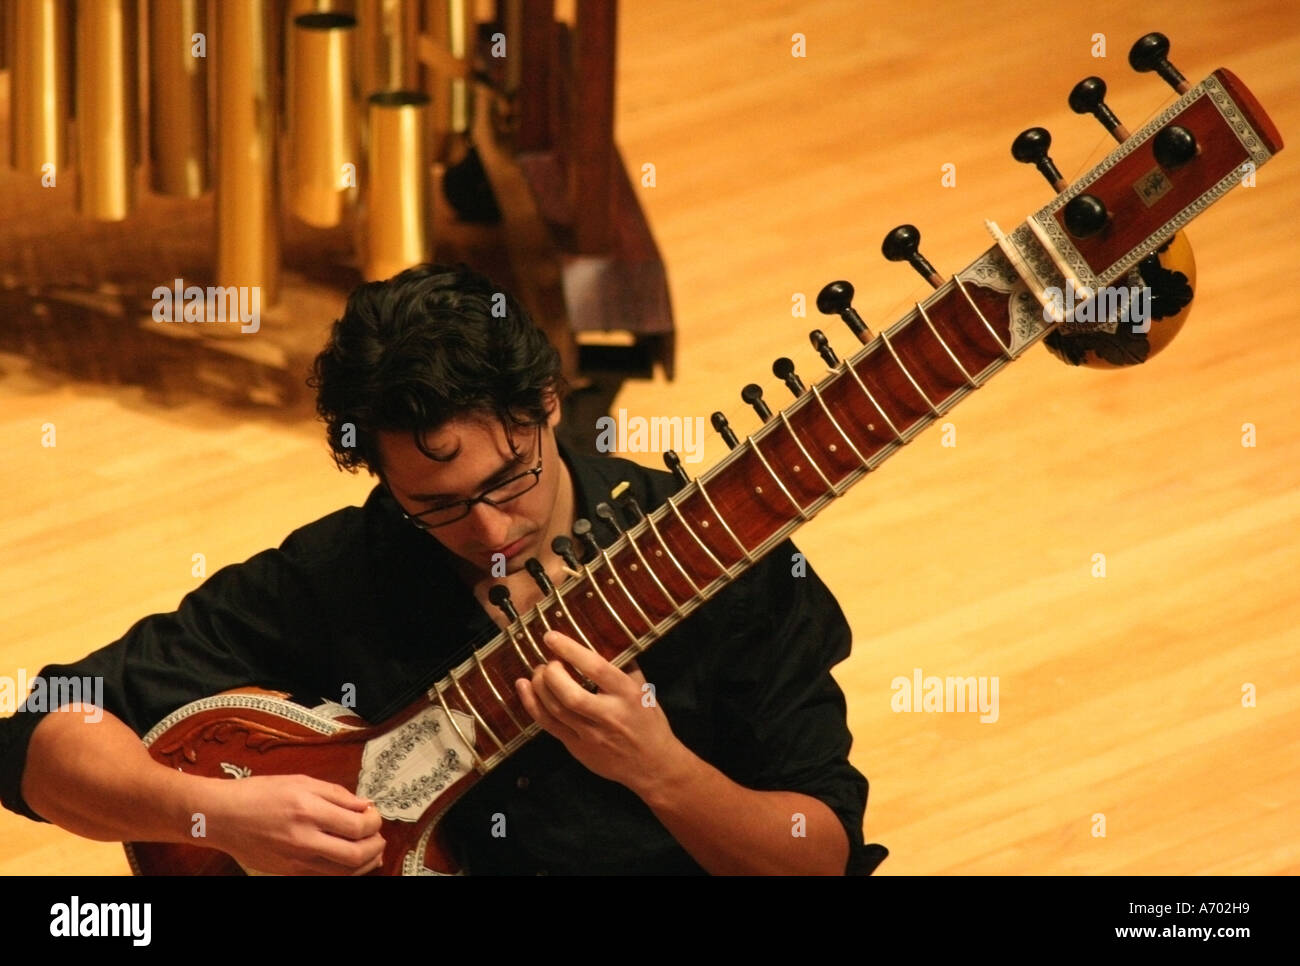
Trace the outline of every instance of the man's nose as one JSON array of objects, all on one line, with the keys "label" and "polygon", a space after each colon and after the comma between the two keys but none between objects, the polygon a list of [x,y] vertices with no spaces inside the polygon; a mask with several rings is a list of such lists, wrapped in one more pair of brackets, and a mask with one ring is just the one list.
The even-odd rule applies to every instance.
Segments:
[{"label": "man's nose", "polygon": [[478,503],[471,507],[467,522],[475,535],[477,540],[489,548],[496,548],[503,544],[508,534],[510,519],[507,513],[498,508],[485,503]]}]

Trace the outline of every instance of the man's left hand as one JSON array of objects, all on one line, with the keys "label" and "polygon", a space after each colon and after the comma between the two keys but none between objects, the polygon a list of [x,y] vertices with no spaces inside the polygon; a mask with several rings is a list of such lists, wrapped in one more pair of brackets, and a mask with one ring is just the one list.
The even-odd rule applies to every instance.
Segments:
[{"label": "man's left hand", "polygon": [[[542,642],[560,659],[535,668],[531,680],[520,678],[514,682],[525,709],[542,728],[560,740],[574,757],[596,774],[637,791],[638,785],[662,776],[687,750],[673,734],[667,719],[640,669],[632,665],[631,673],[625,673],[592,650],[557,631],[547,631]],[[592,693],[577,682],[562,661],[570,665],[597,686],[599,693]]]}]

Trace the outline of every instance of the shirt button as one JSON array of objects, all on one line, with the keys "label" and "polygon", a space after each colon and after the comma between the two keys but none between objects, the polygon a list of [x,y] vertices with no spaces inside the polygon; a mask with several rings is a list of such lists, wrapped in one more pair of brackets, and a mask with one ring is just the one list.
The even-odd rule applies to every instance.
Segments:
[{"label": "shirt button", "polygon": [[519,776],[516,781],[516,787],[520,790],[527,790],[529,786],[529,778],[526,776]]}]

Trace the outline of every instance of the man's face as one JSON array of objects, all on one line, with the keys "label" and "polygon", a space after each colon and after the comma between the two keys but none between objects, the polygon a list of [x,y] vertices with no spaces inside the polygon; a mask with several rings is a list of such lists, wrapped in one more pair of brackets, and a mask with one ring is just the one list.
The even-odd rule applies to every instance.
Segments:
[{"label": "man's face", "polygon": [[490,574],[495,553],[505,553],[507,573],[521,570],[529,556],[541,556],[553,535],[565,528],[565,521],[554,521],[560,482],[565,470],[556,447],[553,428],[559,421],[560,408],[556,403],[539,437],[537,427],[510,427],[515,447],[513,452],[504,427],[494,415],[452,420],[423,435],[424,446],[440,457],[452,456],[446,463],[429,459],[420,451],[409,432],[384,431],[377,434],[385,481],[397,502],[412,516],[440,505],[470,499],[500,483],[536,467],[540,450],[542,469],[536,486],[498,508],[479,501],[463,519],[426,531],[478,573]]}]

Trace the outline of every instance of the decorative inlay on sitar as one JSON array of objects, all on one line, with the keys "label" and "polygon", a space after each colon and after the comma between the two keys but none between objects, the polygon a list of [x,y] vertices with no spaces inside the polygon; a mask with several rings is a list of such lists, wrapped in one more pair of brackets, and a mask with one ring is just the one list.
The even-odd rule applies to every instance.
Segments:
[{"label": "decorative inlay on sitar", "polygon": [[[1098,165],[1008,234],[989,223],[995,244],[945,282],[919,254],[915,230],[890,232],[887,257],[908,260],[937,286],[931,296],[874,337],[843,298],[827,297],[825,311],[839,311],[865,344],[850,358],[838,359],[820,331],[812,339],[830,371],[736,446],[722,461],[649,512],[509,627],[431,687],[425,697],[380,726],[369,726],[340,708],[308,710],[270,693],[232,693],[198,701],[171,714],[144,738],[154,758],[189,773],[231,778],[231,767],[252,775],[303,773],[347,786],[382,803],[386,874],[449,874],[458,871],[439,835],[439,818],[477,781],[537,733],[511,682],[551,656],[540,645],[545,630],[558,629],[621,667],[971,393],[1053,330],[1068,332],[1072,320],[1054,309],[1053,292],[1072,292],[1084,300],[1129,274],[1175,233],[1283,147],[1279,134],[1249,91],[1227,70],[1218,70],[1133,134]],[[127,847],[136,872],[239,872],[232,860],[209,849],[137,842]],[[1180,291],[1169,283],[1165,297],[1176,300]]]}]

